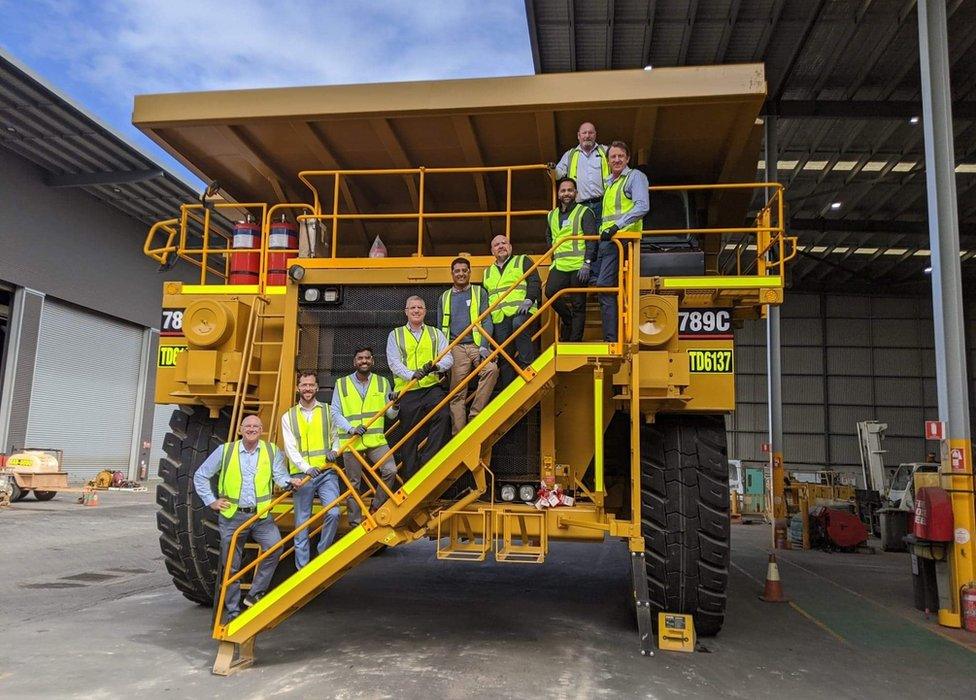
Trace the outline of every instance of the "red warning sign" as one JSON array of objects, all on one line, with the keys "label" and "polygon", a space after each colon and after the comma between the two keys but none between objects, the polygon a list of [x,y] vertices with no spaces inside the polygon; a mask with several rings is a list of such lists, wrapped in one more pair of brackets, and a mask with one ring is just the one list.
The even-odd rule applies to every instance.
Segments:
[{"label": "red warning sign", "polygon": [[941,440],[945,439],[945,423],[942,421],[925,421],[925,440]]},{"label": "red warning sign", "polygon": [[952,448],[950,452],[951,471],[956,472],[968,472],[965,455],[965,450],[961,448]]}]

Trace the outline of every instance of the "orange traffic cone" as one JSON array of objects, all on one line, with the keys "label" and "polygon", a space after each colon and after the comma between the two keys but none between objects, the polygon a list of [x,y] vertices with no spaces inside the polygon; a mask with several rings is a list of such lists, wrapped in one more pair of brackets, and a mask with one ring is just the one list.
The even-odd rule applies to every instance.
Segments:
[{"label": "orange traffic cone", "polygon": [[764,592],[758,597],[765,602],[782,603],[789,601],[784,597],[777,562],[774,554],[770,552],[769,557]]}]

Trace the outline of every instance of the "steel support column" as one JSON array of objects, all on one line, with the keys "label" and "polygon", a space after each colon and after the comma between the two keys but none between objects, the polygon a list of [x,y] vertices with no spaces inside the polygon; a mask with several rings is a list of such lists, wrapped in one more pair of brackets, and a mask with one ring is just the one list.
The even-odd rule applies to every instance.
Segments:
[{"label": "steel support column", "polygon": [[950,490],[955,522],[955,540],[949,560],[950,586],[946,594],[950,605],[939,611],[939,624],[961,627],[960,588],[976,577],[974,534],[976,527],[973,492],[973,473],[963,316],[959,232],[954,167],[954,155],[945,0],[918,0],[918,15],[921,86],[930,246],[931,251],[934,330],[939,417],[946,422],[948,435],[942,450],[942,486]]},{"label": "steel support column", "polygon": [[[767,379],[768,419],[770,454],[770,488],[772,503],[772,546],[776,546],[776,527],[785,527],[786,512],[784,494],[781,368],[780,317],[780,306],[770,304],[767,308]],[[776,182],[778,178],[777,158],[778,152],[776,136],[777,120],[775,116],[767,116],[764,121],[765,135],[765,182]],[[767,189],[767,200],[773,191]]]}]

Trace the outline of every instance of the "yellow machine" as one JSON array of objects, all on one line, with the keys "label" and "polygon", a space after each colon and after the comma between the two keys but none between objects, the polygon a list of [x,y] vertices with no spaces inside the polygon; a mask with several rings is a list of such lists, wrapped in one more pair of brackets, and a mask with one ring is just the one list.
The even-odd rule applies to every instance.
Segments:
[{"label": "yellow machine", "polygon": [[[217,569],[214,517],[190,491],[191,474],[212,448],[232,437],[243,415],[258,412],[272,441],[282,412],[295,402],[296,369],[314,370],[326,400],[337,378],[350,373],[354,346],[371,343],[383,374],[387,333],[404,323],[404,300],[414,293],[424,298],[433,324],[438,296],[451,284],[449,263],[459,253],[470,257],[474,283],[491,263],[487,241],[504,233],[544,278],[554,254],[545,244],[545,215],[554,206],[553,175],[543,164],[571,145],[580,119],[596,121],[607,142],[618,133],[631,142],[633,158],[655,176],[644,232],[618,234],[619,285],[598,291],[611,295],[619,310],[618,342],[603,341],[595,287],[577,289],[590,299],[584,342],[561,341],[550,298],[521,329],[534,337],[539,357],[525,369],[513,364],[513,337],[493,345],[490,360],[514,365],[517,377],[411,478],[389,492],[389,500],[297,573],[289,575],[228,625],[215,622],[212,634],[220,642],[215,673],[251,661],[255,635],[284,621],[379,548],[435,538],[438,558],[540,564],[554,541],[623,540],[630,550],[642,651],[650,651],[657,612],[691,615],[699,635],[715,635],[723,625],[729,558],[729,499],[724,416],[734,408],[733,324],[782,301],[786,265],[796,245],[785,233],[782,190],[776,183],[753,183],[758,145],[756,120],[766,88],[760,65],[380,85],[139,97],[133,122],[203,176],[222,183],[149,231],[144,252],[167,269],[180,261],[183,281],[165,281],[155,400],[180,405],[171,422],[158,497],[162,549],[175,584],[191,601],[220,605],[228,582],[249,580],[255,562],[234,575]],[[283,492],[273,500],[285,555],[291,552],[295,533],[290,496]],[[367,492],[354,495],[343,473],[339,504],[352,495],[367,504],[374,490],[387,488],[362,456]],[[416,425],[388,425],[388,441],[394,451],[431,417]],[[540,481],[572,498],[548,505],[534,502]],[[389,257],[366,256],[377,235],[389,250]],[[242,247],[236,234],[251,231],[254,241]],[[307,526],[320,527],[324,510],[317,510]],[[190,284],[186,263],[199,277]]]}]

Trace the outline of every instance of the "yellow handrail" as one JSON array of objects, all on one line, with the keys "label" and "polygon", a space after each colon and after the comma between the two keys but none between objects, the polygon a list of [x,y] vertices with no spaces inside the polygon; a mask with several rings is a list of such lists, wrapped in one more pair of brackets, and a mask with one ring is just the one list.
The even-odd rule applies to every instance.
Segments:
[{"label": "yellow handrail", "polygon": [[[375,472],[386,460],[435,415],[464,387],[476,377],[485,366],[501,354],[525,380],[530,380],[532,376],[524,372],[503,350],[518,336],[533,324],[526,322],[499,344],[490,339],[495,349],[432,409],[381,457],[371,465],[353,447],[359,436],[349,438],[340,446],[339,455],[351,450],[378,486],[382,487],[396,504],[396,496]],[[258,517],[257,513],[239,526],[233,534],[224,568],[213,633],[216,638],[223,627],[220,623],[227,586],[237,581],[273,552],[277,551],[294,538],[297,533],[322,517],[332,507],[352,495],[357,501],[371,528],[377,525],[361,497],[350,486],[343,470],[333,467],[350,489],[304,522],[298,525],[275,546],[264,551],[234,575],[230,573],[232,555],[241,532],[252,525]],[[565,289],[547,299],[529,319],[539,318],[562,293],[617,294],[622,313],[618,315],[618,343],[624,343],[632,338],[632,324],[625,325],[623,310],[628,306],[624,290],[632,289],[633,281],[624,278],[631,276],[633,268],[626,266],[623,241],[629,239],[632,244],[639,240],[638,236],[621,233],[611,241],[618,247],[618,285],[614,287],[597,287]],[[463,338],[476,329],[490,338],[481,325],[485,318],[534,271],[546,260],[555,255],[556,243],[491,304],[434,359],[435,364],[448,354]],[[395,401],[389,401],[363,424],[367,429],[384,415]],[[418,383],[412,379],[400,391],[397,400]],[[271,502],[266,513],[285,499],[286,492]],[[599,236],[573,236],[569,240],[599,240]],[[304,477],[302,481],[303,486],[312,477]],[[295,509],[293,503],[285,512]]]},{"label": "yellow handrail", "polygon": [[[206,284],[208,274],[224,280],[229,280],[231,256],[236,253],[258,253],[260,261],[258,285],[260,294],[267,287],[268,239],[274,215],[281,210],[295,210],[295,219],[300,223],[312,220],[332,223],[330,257],[338,257],[339,230],[341,222],[358,221],[417,221],[416,256],[424,255],[425,223],[433,221],[505,218],[504,234],[511,238],[512,219],[546,216],[548,209],[513,209],[513,176],[517,173],[541,173],[551,179],[551,173],[545,165],[533,165],[470,167],[367,169],[344,170],[334,169],[301,171],[298,176],[312,193],[313,203],[283,203],[279,204],[216,202],[184,204],[181,208],[180,217],[159,222],[151,228],[144,244],[144,253],[161,264],[171,261],[172,254],[200,268],[200,284]],[[649,187],[649,192],[764,190],[772,193],[754,226],[651,229],[641,232],[646,236],[744,234],[756,238],[756,255],[747,269],[755,268],[760,275],[778,274],[782,279],[785,275],[785,264],[796,256],[797,240],[785,234],[783,186],[779,183],[748,182],[686,185],[657,185]],[[427,192],[430,175],[454,174],[485,175],[502,172],[506,178],[504,208],[483,211],[428,212]],[[392,176],[416,178],[417,185],[412,189],[416,203],[416,211],[386,212],[339,212],[340,194],[350,176]],[[212,211],[229,211],[237,213],[254,210],[260,217],[260,246],[251,248],[233,248],[231,239],[225,233],[212,230]],[[331,211],[323,212],[323,196],[313,178],[333,178]],[[191,222],[202,226],[202,244],[198,247],[188,247],[187,239]],[[732,247],[738,273],[743,274],[743,253],[749,249],[742,240]],[[210,262],[211,257],[223,257],[223,270],[213,267]],[[211,246],[211,233],[216,233],[223,241],[223,246]],[[765,260],[766,253],[774,248],[780,252],[776,259]],[[297,255],[297,249],[274,249],[274,251]],[[166,236],[161,247],[156,240],[161,233]],[[555,206],[554,193],[549,203]]]},{"label": "yellow handrail", "polygon": [[[657,185],[648,187],[649,192],[655,192],[762,189],[773,192],[755,219],[757,225],[738,227],[714,227],[655,229],[641,231],[643,236],[698,235],[753,234],[757,237],[755,257],[743,271],[741,253],[748,249],[742,240],[734,246],[737,275],[747,274],[754,266],[760,276],[774,274],[785,280],[785,264],[796,256],[797,238],[786,235],[784,215],[784,186],[779,182],[747,182],[686,185]],[[766,260],[766,254],[777,245],[780,251],[779,257],[773,260]],[[786,246],[790,247],[790,254],[785,254]]]},{"label": "yellow handrail", "polygon": [[[427,167],[369,170],[305,170],[298,173],[299,179],[312,191],[313,199],[311,215],[302,215],[302,219],[310,218],[323,221],[331,221],[332,227],[331,257],[337,257],[339,226],[341,221],[394,220],[417,220],[417,256],[423,256],[423,243],[424,225],[426,221],[477,218],[505,218],[505,236],[511,238],[512,217],[544,217],[555,205],[555,191],[551,196],[549,209],[512,209],[512,181],[514,172],[543,172],[551,182],[551,171],[543,164],[532,165],[449,167],[431,168]],[[427,212],[426,207],[427,176],[442,174],[485,174],[490,173],[506,173],[505,209],[455,212]],[[418,184],[416,196],[418,210],[409,212],[381,213],[339,213],[339,197],[344,178],[352,176],[392,176],[416,176]],[[332,205],[331,213],[322,213],[322,196],[311,178],[333,178]]]}]

